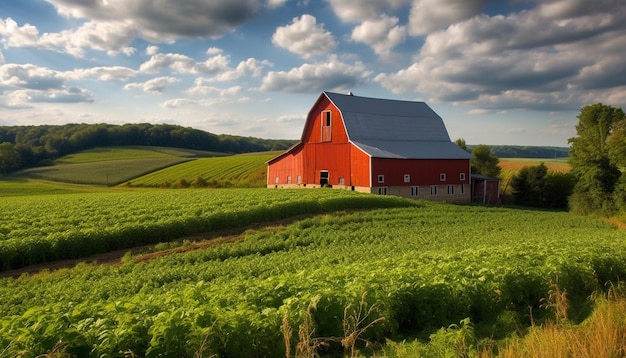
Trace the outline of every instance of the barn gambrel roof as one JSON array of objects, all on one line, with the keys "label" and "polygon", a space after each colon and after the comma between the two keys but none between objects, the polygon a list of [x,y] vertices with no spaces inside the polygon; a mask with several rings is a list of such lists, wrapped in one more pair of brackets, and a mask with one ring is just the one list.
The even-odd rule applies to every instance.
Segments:
[{"label": "barn gambrel roof", "polygon": [[350,142],[372,157],[381,158],[416,159],[470,159],[471,155],[451,141],[442,118],[438,115],[424,102],[417,102],[371,98],[327,92],[323,92],[321,96],[325,96],[339,109]]}]

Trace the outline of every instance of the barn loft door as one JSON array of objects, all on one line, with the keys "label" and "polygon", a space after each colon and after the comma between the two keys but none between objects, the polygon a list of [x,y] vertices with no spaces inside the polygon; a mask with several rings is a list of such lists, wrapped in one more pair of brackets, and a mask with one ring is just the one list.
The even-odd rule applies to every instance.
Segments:
[{"label": "barn loft door", "polygon": [[327,170],[323,170],[321,171],[320,172],[320,186],[327,186],[329,183],[329,173]]},{"label": "barn loft door", "polygon": [[327,142],[331,141],[331,111],[323,111],[322,114],[322,126],[321,141],[323,142]]}]

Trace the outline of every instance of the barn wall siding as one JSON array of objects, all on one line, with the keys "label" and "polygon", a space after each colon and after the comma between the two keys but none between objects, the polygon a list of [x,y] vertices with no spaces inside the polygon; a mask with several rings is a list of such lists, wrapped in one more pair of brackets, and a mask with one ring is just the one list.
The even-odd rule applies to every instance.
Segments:
[{"label": "barn wall siding", "polygon": [[[470,174],[468,171],[468,160],[460,159],[439,160],[427,159],[390,159],[372,158],[372,186],[396,186],[429,185],[464,184],[470,184]],[[378,179],[378,175],[384,175],[384,182],[379,184]],[[407,173],[410,177],[410,182],[404,182],[404,176]],[[440,174],[445,174],[445,180],[441,181]],[[464,173],[465,180],[461,180],[461,173]]]}]

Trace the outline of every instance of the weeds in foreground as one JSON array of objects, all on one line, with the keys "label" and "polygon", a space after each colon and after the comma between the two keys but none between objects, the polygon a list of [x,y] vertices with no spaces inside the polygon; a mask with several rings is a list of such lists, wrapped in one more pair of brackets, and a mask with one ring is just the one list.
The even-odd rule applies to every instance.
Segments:
[{"label": "weeds in foreground", "polygon": [[442,329],[431,335],[429,343],[425,344],[418,341],[408,342],[396,342],[388,341],[386,347],[378,356],[403,358],[408,357],[444,357],[515,358],[519,357],[542,358],[558,357],[579,358],[605,358],[626,357],[626,296],[624,296],[624,287],[611,287],[607,293],[596,293],[592,299],[595,305],[594,311],[586,320],[579,324],[575,324],[568,319],[568,313],[570,306],[566,291],[562,290],[555,284],[551,284],[551,290],[541,307],[554,312],[554,318],[539,325],[533,324],[524,337],[513,337],[499,342],[492,339],[478,340],[475,336],[469,319],[462,320],[459,325],[453,325]]}]

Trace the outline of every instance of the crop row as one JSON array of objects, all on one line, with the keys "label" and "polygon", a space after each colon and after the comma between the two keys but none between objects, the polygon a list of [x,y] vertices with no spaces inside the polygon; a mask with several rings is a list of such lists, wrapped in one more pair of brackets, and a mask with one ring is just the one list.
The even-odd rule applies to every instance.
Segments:
[{"label": "crop row", "polygon": [[[541,305],[553,280],[567,292],[572,302],[582,302],[590,293],[626,275],[626,234],[592,219],[562,213],[424,203],[414,207],[376,210],[347,214],[325,214],[295,222],[289,226],[246,231],[242,241],[138,263],[130,260],[120,267],[81,266],[56,273],[3,280],[0,290],[0,352],[28,352],[27,357],[49,352],[59,341],[67,345],[68,352],[80,356],[120,356],[129,351],[138,356],[192,356],[196,354],[227,356],[285,356],[286,351],[295,352],[299,330],[326,343],[327,353],[342,349],[338,341],[350,334],[350,319],[364,318],[351,332],[373,324],[358,337],[373,343],[470,319],[486,336],[510,334],[545,312]],[[359,316],[359,311],[371,314]]]},{"label": "crop row", "polygon": [[237,227],[249,224],[287,218],[295,215],[321,213],[335,210],[415,205],[409,201],[397,198],[366,195],[352,192],[331,190],[297,191],[258,189],[232,189],[234,190],[124,191],[49,196],[17,197],[5,197],[0,205],[3,215],[0,219],[0,269],[7,270],[49,261],[78,258],[116,250],[177,239],[187,235],[221,229]]}]

